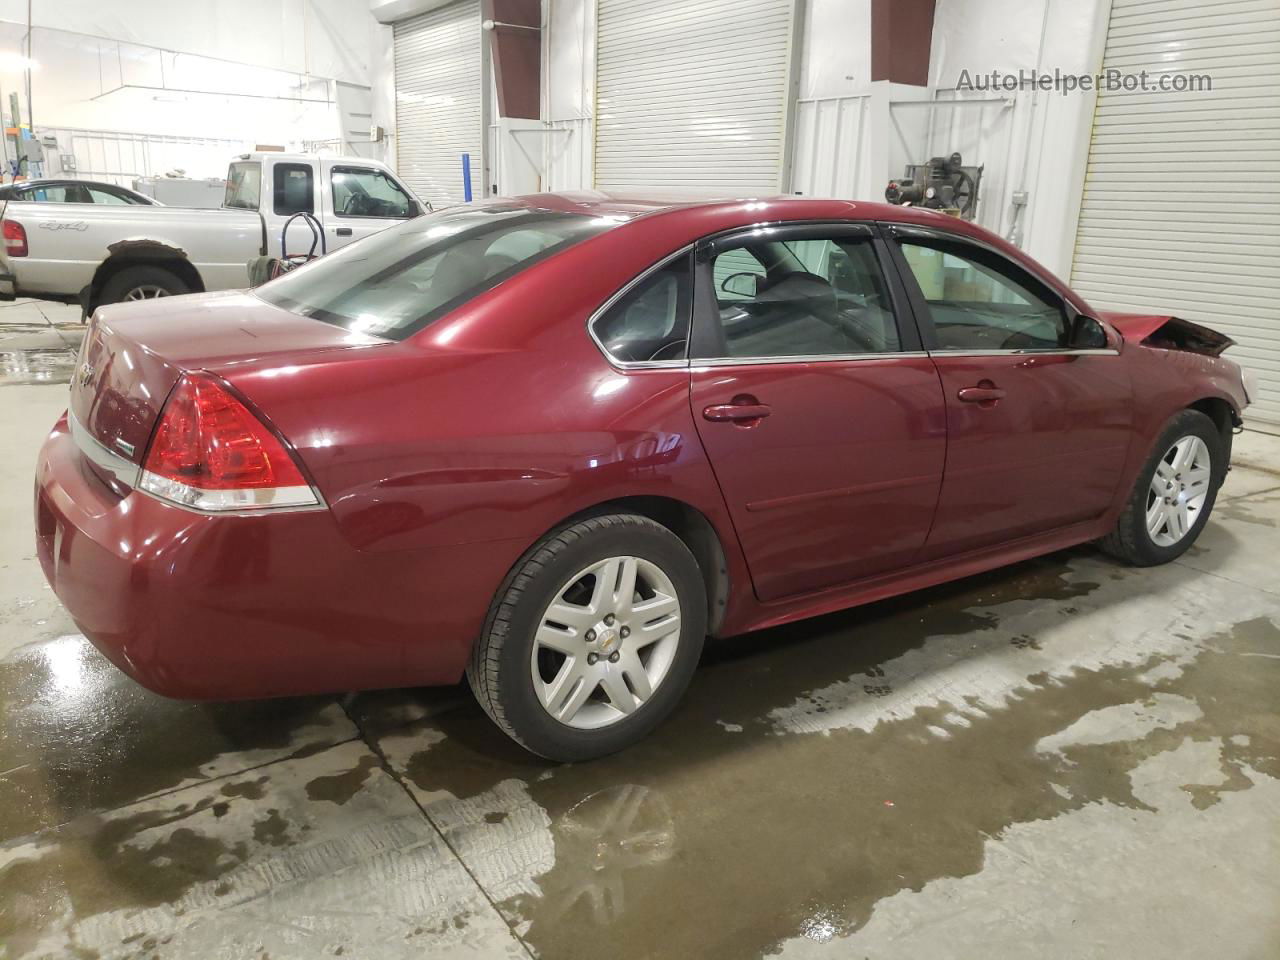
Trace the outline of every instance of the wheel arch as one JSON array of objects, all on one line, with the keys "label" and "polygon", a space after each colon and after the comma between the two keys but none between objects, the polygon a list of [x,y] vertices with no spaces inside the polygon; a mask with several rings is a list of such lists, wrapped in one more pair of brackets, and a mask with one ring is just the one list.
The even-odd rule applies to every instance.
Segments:
[{"label": "wheel arch", "polygon": [[1241,418],[1231,402],[1219,396],[1207,396],[1188,404],[1187,409],[1195,410],[1208,416],[1216,426],[1223,443],[1229,462],[1235,428],[1242,425]]},{"label": "wheel arch", "polygon": [[97,268],[89,285],[82,294],[86,314],[91,314],[99,306],[103,289],[111,278],[125,269],[140,266],[152,266],[167,270],[188,286],[192,292],[205,292],[205,286],[202,277],[183,249],[161,241],[146,239],[118,241],[108,247],[109,255]]},{"label": "wheel arch", "polygon": [[564,518],[551,529],[555,529],[595,516],[623,512],[645,516],[672,531],[693,553],[703,578],[707,604],[707,633],[714,635],[722,625],[728,605],[731,584],[725,547],[713,524],[701,510],[681,500],[662,496],[638,495],[617,498],[595,504]]}]

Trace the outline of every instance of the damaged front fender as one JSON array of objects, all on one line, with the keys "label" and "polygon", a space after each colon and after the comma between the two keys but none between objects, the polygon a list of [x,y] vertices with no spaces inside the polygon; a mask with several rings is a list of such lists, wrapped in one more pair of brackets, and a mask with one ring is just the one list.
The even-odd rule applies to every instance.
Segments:
[{"label": "damaged front fender", "polygon": [[1205,326],[1176,317],[1165,315],[1151,315],[1117,312],[1102,312],[1101,317],[1122,333],[1127,341],[1161,349],[1173,350],[1215,357],[1221,355],[1226,349],[1235,344],[1234,340]]}]

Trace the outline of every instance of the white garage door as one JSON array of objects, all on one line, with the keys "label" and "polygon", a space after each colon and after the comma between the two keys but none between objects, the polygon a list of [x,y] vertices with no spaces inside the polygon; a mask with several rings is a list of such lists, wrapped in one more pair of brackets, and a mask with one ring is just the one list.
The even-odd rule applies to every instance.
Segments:
[{"label": "white garage door", "polygon": [[479,0],[467,0],[393,24],[394,44],[396,113],[396,151],[398,172],[420,196],[436,205],[464,200],[462,154],[469,154],[473,195],[480,196],[478,185],[483,182],[481,167],[482,120],[481,25]]},{"label": "white garage door", "polygon": [[1172,73],[1211,75],[1211,92],[1101,92],[1098,99],[1072,274],[1074,287],[1100,308],[1173,314],[1214,327],[1239,342],[1227,355],[1258,372],[1260,389],[1249,418],[1280,426],[1280,0],[1230,0],[1209,4],[1196,0],[1114,0],[1102,67],[1134,74],[1146,69],[1154,80]]},{"label": "white garage door", "polygon": [[599,0],[598,16],[595,178],[598,188],[617,191],[671,187],[778,192],[780,186],[789,81],[793,11],[793,0],[650,0]]}]

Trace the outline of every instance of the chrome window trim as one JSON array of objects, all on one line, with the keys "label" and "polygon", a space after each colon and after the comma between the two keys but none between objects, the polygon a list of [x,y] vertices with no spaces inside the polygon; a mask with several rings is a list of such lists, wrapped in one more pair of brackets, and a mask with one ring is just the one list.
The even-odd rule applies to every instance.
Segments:
[{"label": "chrome window trim", "polygon": [[702,358],[692,362],[693,368],[788,363],[805,363],[844,362],[906,358],[926,358],[930,355],[925,351],[887,351],[875,353],[803,355],[793,355],[753,357]]},{"label": "chrome window trim", "polygon": [[[612,295],[588,317],[586,324],[588,334],[607,361],[613,366],[621,370],[687,368],[690,364],[687,354],[688,345],[686,336],[686,358],[674,360],[625,361],[615,358],[597,336],[594,327],[596,322],[633,289],[654,273],[664,268],[681,257],[691,255],[696,243],[690,243],[653,264],[635,277]],[[690,329],[692,325],[692,308],[691,306]],[[693,277],[691,272],[690,281],[692,286]]]},{"label": "chrome window trim", "polygon": [[68,421],[73,442],[85,457],[130,489],[136,489],[141,467],[109,449],[89,433],[74,414],[68,411]]},{"label": "chrome window trim", "polygon": [[931,355],[938,357],[980,357],[1003,356],[1118,356],[1120,351],[1113,348],[1090,348],[1074,349],[1052,348],[1023,348],[1004,350],[997,349],[985,350],[976,350],[960,349],[956,350],[940,349],[931,351]]}]

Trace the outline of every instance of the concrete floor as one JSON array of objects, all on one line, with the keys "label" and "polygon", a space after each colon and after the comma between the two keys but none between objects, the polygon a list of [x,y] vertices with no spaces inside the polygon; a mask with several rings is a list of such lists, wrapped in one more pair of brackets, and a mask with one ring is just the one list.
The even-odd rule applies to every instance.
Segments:
[{"label": "concrete floor", "polygon": [[[1083,548],[851,612],[710,646],[684,705],[654,737],[623,755],[585,766],[539,763],[504,740],[460,688],[222,705],[189,705],[154,697],[120,675],[81,638],[44,583],[33,556],[29,494],[34,450],[63,405],[77,328],[72,307],[21,304],[0,309],[0,462],[0,957],[116,958],[519,957],[878,958],[1280,957],[1280,537],[1280,473],[1237,467],[1199,544],[1177,564],[1136,571]],[[1245,433],[1237,461],[1280,465],[1280,440]]]}]

